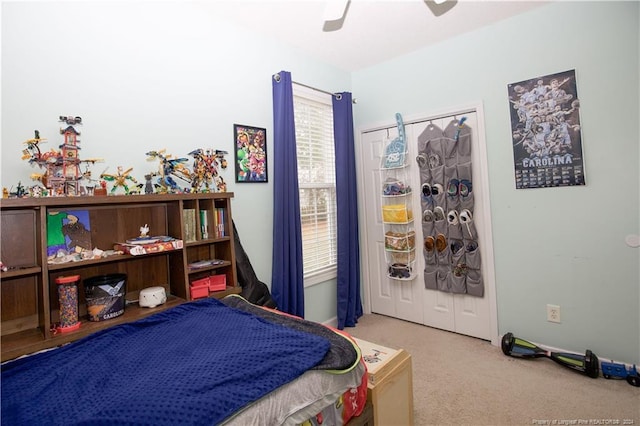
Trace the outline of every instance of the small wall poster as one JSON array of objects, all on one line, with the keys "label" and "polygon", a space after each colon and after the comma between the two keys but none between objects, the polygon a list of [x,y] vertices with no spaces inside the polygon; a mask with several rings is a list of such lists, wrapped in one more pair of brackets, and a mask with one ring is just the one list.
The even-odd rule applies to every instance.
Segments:
[{"label": "small wall poster", "polygon": [[235,166],[236,182],[268,182],[267,163],[267,152],[266,129],[238,124],[234,124],[235,148]]},{"label": "small wall poster", "polygon": [[514,83],[508,85],[515,171],[516,189],[568,186],[585,185],[584,167],[582,150],[581,127],[579,113],[580,103],[578,97],[575,70],[571,70]]},{"label": "small wall poster", "polygon": [[47,217],[47,256],[56,256],[61,249],[65,255],[81,249],[92,250],[89,213],[87,210],[74,210],[72,211],[49,211]]}]

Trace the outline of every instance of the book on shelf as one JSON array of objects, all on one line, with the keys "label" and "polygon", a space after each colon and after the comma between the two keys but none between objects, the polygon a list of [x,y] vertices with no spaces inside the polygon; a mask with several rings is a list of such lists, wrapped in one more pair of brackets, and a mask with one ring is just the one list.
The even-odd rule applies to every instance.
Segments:
[{"label": "book on shelf", "polygon": [[196,269],[205,268],[210,266],[217,265],[224,263],[224,261],[219,259],[209,259],[207,260],[202,260],[194,262],[188,264],[188,267],[192,269]]},{"label": "book on shelf", "polygon": [[196,209],[183,209],[183,215],[184,237],[186,242],[192,242],[197,240],[196,229],[197,231],[196,224]]},{"label": "book on shelf", "polygon": [[202,239],[208,239],[209,237],[208,211],[206,210],[200,210],[200,223],[201,233]]},{"label": "book on shelf", "polygon": [[123,252],[134,256],[161,252],[175,250],[183,248],[183,241],[179,239],[172,239],[168,240],[165,236],[163,239],[153,243],[146,244],[114,243],[114,250]]},{"label": "book on shelf", "polygon": [[222,208],[216,208],[214,211],[214,230],[215,238],[221,238],[226,236],[225,223],[226,209]]}]

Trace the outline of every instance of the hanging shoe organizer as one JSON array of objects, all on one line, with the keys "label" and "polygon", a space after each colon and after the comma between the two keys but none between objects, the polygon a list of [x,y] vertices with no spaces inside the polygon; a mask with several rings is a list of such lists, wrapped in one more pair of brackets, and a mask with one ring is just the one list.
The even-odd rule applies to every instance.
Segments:
[{"label": "hanging shoe organizer", "polygon": [[467,120],[463,117],[459,120],[453,118],[444,130],[430,122],[427,127],[418,138],[418,153],[416,160],[419,168],[421,199],[421,220],[424,239],[423,250],[425,261],[424,279],[426,288],[441,291],[482,297],[484,293],[478,237],[473,218],[474,202],[471,155],[471,128],[463,123]]},{"label": "hanging shoe organizer", "polygon": [[413,209],[411,203],[412,189],[410,185],[409,165],[407,161],[407,146],[402,116],[398,113],[396,119],[398,130],[398,137],[392,140],[384,146],[380,170],[381,175],[382,219],[384,231],[385,251],[385,256],[387,267],[387,276],[392,279],[399,280],[413,280],[416,275],[415,269],[416,241],[414,227]]}]

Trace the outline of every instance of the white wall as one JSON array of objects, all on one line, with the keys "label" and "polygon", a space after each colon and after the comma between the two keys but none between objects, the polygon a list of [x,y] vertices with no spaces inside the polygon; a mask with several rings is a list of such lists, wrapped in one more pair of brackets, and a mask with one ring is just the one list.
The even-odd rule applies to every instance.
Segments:
[{"label": "white wall", "polygon": [[[141,181],[146,172],[157,170],[158,162],[146,162],[145,151],[163,149],[175,156],[186,156],[192,149],[209,147],[229,151],[230,168],[221,173],[235,195],[232,205],[234,218],[244,247],[260,280],[270,285],[272,241],[272,183],[236,184],[233,171],[233,123],[267,127],[269,167],[272,167],[273,148],[271,75],[281,70],[291,71],[295,81],[334,91],[350,90],[350,75],[262,36],[258,37],[215,18],[215,8],[205,2],[50,2],[2,2],[2,104],[1,185],[8,188],[19,183],[30,184],[29,174],[39,171],[20,159],[24,141],[32,137],[36,128],[47,141],[43,148],[57,148],[61,141],[59,115],[82,116],[81,158],[101,157],[105,160],[91,169],[96,176],[109,166],[107,173],[114,173],[118,165],[134,168],[132,175]],[[328,282],[326,291],[320,284],[307,299],[307,319],[324,320],[335,316],[335,282]]]},{"label": "white wall", "polygon": [[[522,338],[583,353],[587,347],[599,356],[640,363],[640,249],[627,247],[624,240],[627,234],[638,234],[640,225],[639,190],[639,6],[638,2],[559,2],[403,57],[353,74],[353,90],[358,99],[355,118],[358,127],[363,128],[369,123],[389,122],[396,111],[411,117],[421,113],[437,112],[476,101],[483,101],[486,127],[495,257],[499,333],[511,332]],[[571,69],[575,69],[580,99],[586,186],[543,189],[515,190],[515,184],[507,84]],[[547,303],[561,305],[562,324],[546,322]]]}]

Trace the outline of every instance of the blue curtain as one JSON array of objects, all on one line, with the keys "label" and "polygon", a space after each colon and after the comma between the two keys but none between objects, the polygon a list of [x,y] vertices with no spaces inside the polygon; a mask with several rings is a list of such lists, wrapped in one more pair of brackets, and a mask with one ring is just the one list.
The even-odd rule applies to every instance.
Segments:
[{"label": "blue curtain", "polygon": [[304,318],[304,292],[302,250],[302,239],[297,164],[292,82],[290,72],[282,71],[272,77],[274,128],[273,190],[274,194],[272,278],[271,292],[279,310]]},{"label": "blue curtain", "polygon": [[336,166],[337,236],[337,308],[338,328],[354,327],[363,313],[360,292],[360,270],[357,189],[355,163],[354,131],[351,93],[345,92],[333,96],[334,135]]}]

